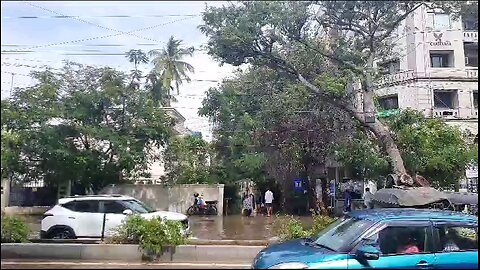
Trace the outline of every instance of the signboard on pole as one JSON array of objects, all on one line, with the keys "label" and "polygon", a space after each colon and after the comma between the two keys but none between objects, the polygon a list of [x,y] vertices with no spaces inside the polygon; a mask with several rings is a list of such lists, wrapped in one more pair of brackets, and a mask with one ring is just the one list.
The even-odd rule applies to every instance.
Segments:
[{"label": "signboard on pole", "polygon": [[295,178],[297,179],[294,179],[294,191],[297,192],[303,192],[304,190],[303,179],[299,178]]}]

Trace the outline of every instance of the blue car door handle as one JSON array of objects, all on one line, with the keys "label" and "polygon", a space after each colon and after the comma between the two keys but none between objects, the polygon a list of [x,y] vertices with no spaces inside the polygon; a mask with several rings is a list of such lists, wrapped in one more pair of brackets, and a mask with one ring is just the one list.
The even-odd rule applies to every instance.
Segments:
[{"label": "blue car door handle", "polygon": [[422,260],[422,261],[419,262],[415,265],[418,267],[423,267],[421,268],[426,267],[431,267],[432,265],[427,262]]}]

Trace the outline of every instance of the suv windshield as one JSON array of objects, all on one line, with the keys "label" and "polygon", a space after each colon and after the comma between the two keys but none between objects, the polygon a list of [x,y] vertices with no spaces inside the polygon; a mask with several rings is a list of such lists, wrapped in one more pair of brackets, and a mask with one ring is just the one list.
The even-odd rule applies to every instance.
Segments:
[{"label": "suv windshield", "polygon": [[325,229],[321,231],[315,240],[315,244],[326,248],[335,251],[339,251],[347,244],[349,244],[359,236],[367,229],[374,224],[371,221],[347,217],[348,218],[340,218],[340,219],[333,223]]},{"label": "suv windshield", "polygon": [[154,209],[143,203],[139,201],[135,200],[122,200],[121,203],[126,207],[136,213],[142,214],[155,212],[155,209]]}]

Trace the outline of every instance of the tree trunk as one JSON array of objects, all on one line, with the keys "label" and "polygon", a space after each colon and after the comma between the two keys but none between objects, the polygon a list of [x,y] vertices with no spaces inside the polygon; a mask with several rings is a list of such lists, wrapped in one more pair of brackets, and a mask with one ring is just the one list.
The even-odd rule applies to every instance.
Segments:
[{"label": "tree trunk", "polygon": [[[346,104],[336,100],[320,89],[308,81],[300,74],[298,74],[299,80],[308,88],[315,93],[326,97],[324,100],[343,110],[359,121],[363,125],[369,129],[377,138],[380,144],[385,150],[391,161],[395,173],[399,178],[403,175],[408,175],[400,152],[388,129],[375,115],[375,110],[371,108],[374,108],[373,91],[364,91],[364,107],[370,108],[372,111],[372,115],[375,119],[375,123],[367,123],[364,112],[360,112],[351,104]],[[367,76],[367,88],[372,89],[372,80]]]},{"label": "tree trunk", "polygon": [[[378,138],[391,160],[392,164],[395,174],[399,177],[402,175],[408,174],[407,173],[401,154],[386,125],[379,120],[376,116],[376,110],[374,102],[374,94],[373,75],[372,77],[373,69],[374,56],[375,55],[371,54],[367,62],[367,69],[365,75],[365,89],[363,89],[363,101],[364,121],[367,126],[375,135]],[[366,123],[366,117],[372,116],[375,121],[374,123]]]}]

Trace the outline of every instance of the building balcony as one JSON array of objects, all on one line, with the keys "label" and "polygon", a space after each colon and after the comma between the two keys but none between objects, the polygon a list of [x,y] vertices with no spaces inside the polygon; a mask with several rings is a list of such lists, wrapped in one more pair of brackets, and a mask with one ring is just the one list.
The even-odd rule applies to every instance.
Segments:
[{"label": "building balcony", "polygon": [[377,80],[374,85],[378,88],[406,83],[413,80],[418,79],[446,79],[444,78],[453,79],[464,79],[471,80],[478,79],[478,67],[467,67],[463,69],[455,68],[432,68],[428,69],[426,73],[424,72],[416,72],[412,70],[403,71],[393,74],[384,75]]},{"label": "building balcony", "polygon": [[432,117],[436,118],[453,119],[458,118],[459,116],[459,109],[457,108],[433,108],[432,111]]},{"label": "building balcony", "polygon": [[477,43],[478,41],[478,31],[466,30],[463,33],[464,38],[463,39],[464,42],[473,42]]},{"label": "building balcony", "polygon": [[393,74],[388,74],[381,77],[375,84],[378,88],[379,87],[386,85],[402,83],[416,78],[416,74],[415,71],[411,70],[406,70],[408,71],[403,71]]},{"label": "building balcony", "polygon": [[467,78],[471,78],[478,79],[478,68],[474,68],[470,67],[466,69],[466,76]]}]

